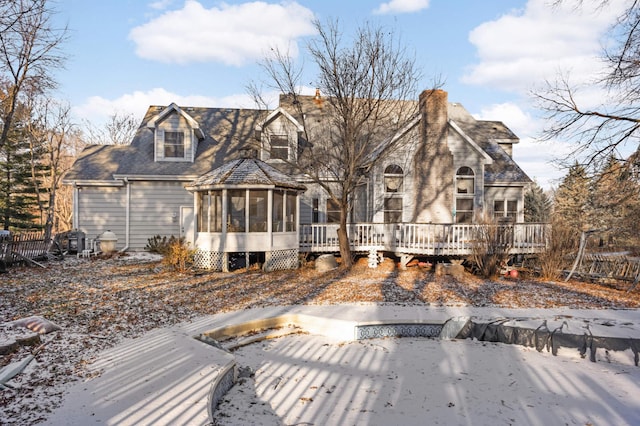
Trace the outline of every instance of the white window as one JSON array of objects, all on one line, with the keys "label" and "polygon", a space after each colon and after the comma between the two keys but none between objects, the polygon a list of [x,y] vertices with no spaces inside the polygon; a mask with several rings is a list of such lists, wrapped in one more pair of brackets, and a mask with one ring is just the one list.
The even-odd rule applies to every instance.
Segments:
[{"label": "white window", "polygon": [[164,158],[184,158],[185,154],[184,132],[166,131],[164,133]]},{"label": "white window", "polygon": [[384,175],[385,193],[392,193],[403,192],[403,176],[404,178],[403,170],[400,166],[394,165],[388,165],[385,170]]},{"label": "white window", "polygon": [[389,197],[384,199],[384,223],[402,223],[402,216],[403,202],[402,198],[396,197]]},{"label": "white window", "polygon": [[289,160],[289,141],[287,135],[278,134],[270,135],[270,159],[274,159]]},{"label": "white window", "polygon": [[339,204],[335,201],[329,197],[326,202],[326,223],[340,223],[340,208]]},{"label": "white window", "polygon": [[496,199],[494,202],[494,217],[499,218],[505,218],[503,217],[511,218],[515,220],[517,217],[517,200],[500,200]]},{"label": "white window", "polygon": [[455,223],[473,223],[474,213],[475,174],[472,169],[465,166],[458,169],[456,175],[456,188]]},{"label": "white window", "polygon": [[462,167],[457,170],[456,176],[456,190],[457,194],[474,194],[475,180],[474,172],[471,168],[467,167]]},{"label": "white window", "polygon": [[472,223],[473,219],[473,208],[474,202],[473,198],[457,198],[456,201],[456,216],[455,214],[456,223]]}]

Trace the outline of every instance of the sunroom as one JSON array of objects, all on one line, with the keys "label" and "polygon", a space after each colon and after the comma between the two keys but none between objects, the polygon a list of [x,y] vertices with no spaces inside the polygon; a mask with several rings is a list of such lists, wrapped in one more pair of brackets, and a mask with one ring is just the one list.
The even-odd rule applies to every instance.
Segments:
[{"label": "sunroom", "polygon": [[298,267],[299,241],[298,237],[299,221],[299,195],[307,188],[268,164],[255,158],[248,151],[243,153],[243,158],[237,159],[209,172],[192,182],[186,189],[194,194],[194,209],[196,213],[195,264],[199,268],[220,271],[227,271],[241,267],[248,267],[252,264],[261,264],[264,270],[293,269]]}]

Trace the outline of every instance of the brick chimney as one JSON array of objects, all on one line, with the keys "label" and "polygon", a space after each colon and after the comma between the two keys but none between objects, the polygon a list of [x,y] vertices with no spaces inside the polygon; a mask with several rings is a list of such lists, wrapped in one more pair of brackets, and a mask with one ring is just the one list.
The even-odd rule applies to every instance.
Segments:
[{"label": "brick chimney", "polygon": [[448,145],[448,95],[446,91],[440,90],[424,90],[419,97],[419,106],[421,117],[420,131],[421,143],[415,155],[416,186],[416,193],[414,221],[426,223],[452,223],[454,175],[455,176],[453,157]]},{"label": "brick chimney", "polygon": [[448,93],[439,89],[437,90],[426,90],[421,93],[419,97],[419,106],[422,119],[421,123],[422,131],[422,137],[426,138],[426,142],[432,145],[446,144],[448,131]]}]

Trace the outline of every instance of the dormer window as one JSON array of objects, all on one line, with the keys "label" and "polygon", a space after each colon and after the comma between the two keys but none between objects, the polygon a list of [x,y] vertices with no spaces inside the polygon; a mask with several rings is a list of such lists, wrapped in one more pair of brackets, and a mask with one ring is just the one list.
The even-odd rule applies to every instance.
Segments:
[{"label": "dormer window", "polygon": [[198,142],[203,140],[205,136],[197,121],[173,103],[164,108],[147,122],[147,127],[153,131],[154,135],[154,161],[180,162],[194,162],[198,147]]},{"label": "dormer window", "polygon": [[281,107],[273,111],[261,122],[256,125],[254,134],[256,139],[260,142],[262,149],[260,153],[260,158],[267,161],[272,160],[295,161],[297,157],[298,144],[304,131],[303,126],[298,123],[296,119]]},{"label": "dormer window", "polygon": [[289,141],[287,135],[278,134],[270,135],[270,146],[271,144],[270,159],[289,160]]},{"label": "dormer window", "polygon": [[185,154],[184,132],[165,131],[164,138],[164,158],[184,158]]}]

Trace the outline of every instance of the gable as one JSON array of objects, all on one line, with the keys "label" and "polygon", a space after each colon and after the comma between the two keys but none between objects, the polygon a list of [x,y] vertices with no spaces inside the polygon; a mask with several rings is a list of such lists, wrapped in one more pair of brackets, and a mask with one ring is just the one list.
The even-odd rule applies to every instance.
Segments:
[{"label": "gable", "polygon": [[194,162],[198,145],[198,141],[204,139],[204,135],[197,121],[186,112],[173,103],[161,111],[147,122],[147,127],[153,131],[154,135],[154,161],[183,162],[181,161]]},{"label": "gable", "polygon": [[261,146],[260,153],[260,159],[264,161],[281,159],[287,161],[295,161],[298,150],[298,143],[300,135],[304,132],[304,128],[294,117],[281,107],[279,107],[273,111],[260,123],[255,127],[255,135]]}]

